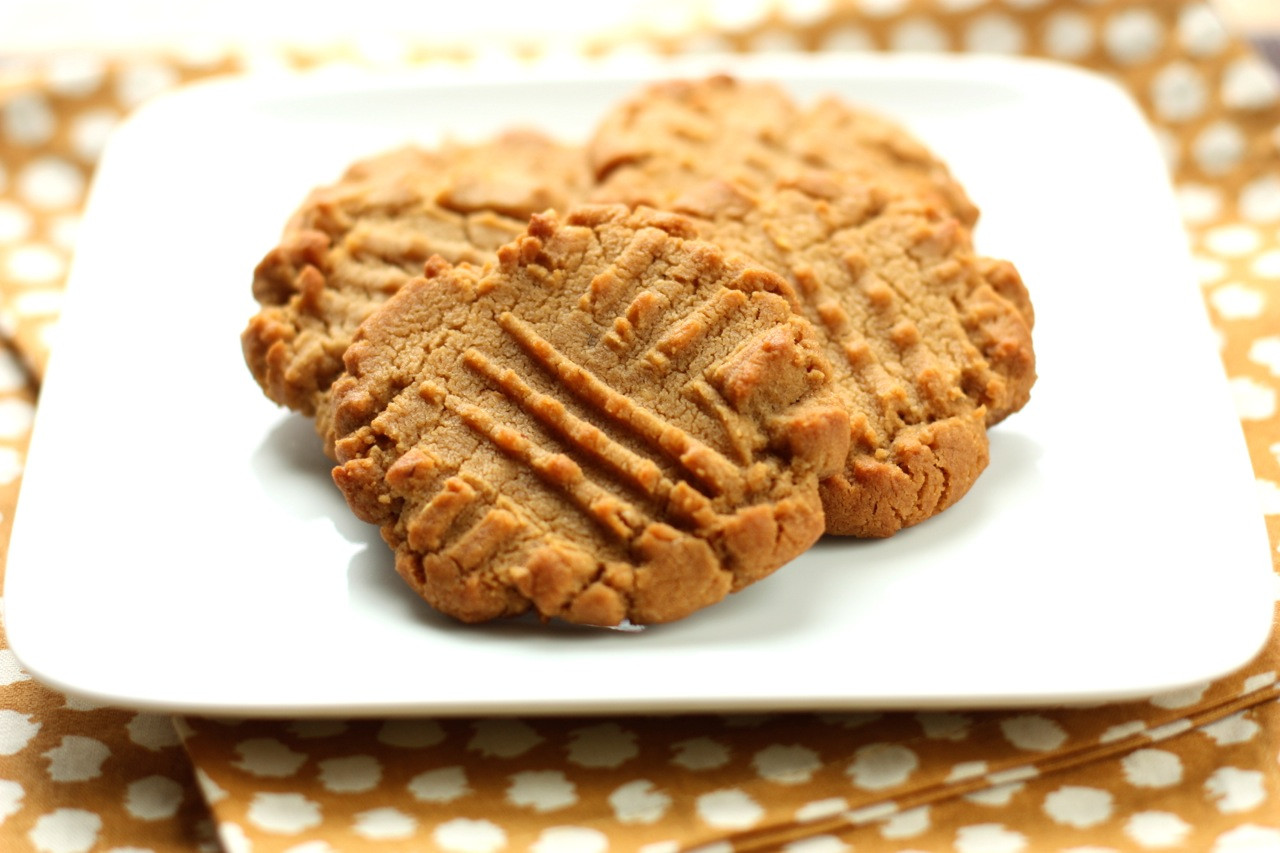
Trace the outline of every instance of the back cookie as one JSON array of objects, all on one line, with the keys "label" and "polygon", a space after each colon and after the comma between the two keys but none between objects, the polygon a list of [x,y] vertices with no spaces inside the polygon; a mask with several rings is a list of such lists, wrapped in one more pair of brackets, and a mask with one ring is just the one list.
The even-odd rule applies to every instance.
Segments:
[{"label": "back cookie", "polygon": [[497,249],[523,233],[531,214],[568,205],[584,192],[587,180],[581,152],[532,131],[510,131],[488,142],[472,145],[449,144],[438,150],[404,148],[354,164],[337,183],[314,191],[287,224],[281,242],[263,258],[254,273],[253,292],[261,307],[241,336],[247,364],[269,399],[310,416],[320,411],[328,388],[342,370],[342,356],[358,324],[410,278],[421,274],[424,263],[435,254],[452,262],[480,263],[492,259]]}]

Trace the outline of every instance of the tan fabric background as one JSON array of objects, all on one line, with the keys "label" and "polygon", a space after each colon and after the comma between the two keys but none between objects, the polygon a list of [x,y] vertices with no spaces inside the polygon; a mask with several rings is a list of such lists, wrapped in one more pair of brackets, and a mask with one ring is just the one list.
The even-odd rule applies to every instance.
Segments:
[{"label": "tan fabric background", "polygon": [[[784,849],[804,853],[881,850],[992,853],[1049,850],[1280,850],[1280,647],[1275,642],[1238,674],[1171,695],[1084,709],[1045,708],[965,713],[318,721],[181,720],[75,702],[30,680],[7,650],[0,650],[0,850],[229,850],[647,851]],[[593,55],[618,50],[961,50],[1046,56],[1092,68],[1117,78],[1143,106],[1163,141],[1252,459],[1274,549],[1280,529],[1280,85],[1247,44],[1228,35],[1206,3],[1151,0],[862,0],[798,4],[727,28],[708,21],[689,31],[625,39],[584,37],[575,49]],[[101,146],[113,124],[146,97],[197,77],[249,68],[264,60],[306,66],[335,60],[385,61],[338,49],[303,54],[282,49],[272,56],[74,56],[0,76],[0,328],[9,346],[0,356],[0,539],[6,542],[41,372],[56,338],[59,293],[74,246],[77,217]],[[445,55],[410,48],[396,61],[471,62],[464,46]],[[528,48],[521,61],[538,61],[538,49]]]}]

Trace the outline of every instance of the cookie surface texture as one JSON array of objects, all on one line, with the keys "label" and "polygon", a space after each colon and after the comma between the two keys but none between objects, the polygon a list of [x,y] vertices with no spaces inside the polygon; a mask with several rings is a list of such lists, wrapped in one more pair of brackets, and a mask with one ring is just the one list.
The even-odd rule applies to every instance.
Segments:
[{"label": "cookie surface texture", "polygon": [[710,178],[733,182],[752,190],[762,190],[804,172],[828,170],[874,180],[893,192],[937,203],[968,227],[978,219],[978,210],[944,162],[904,128],[875,112],[855,107],[832,95],[825,96],[808,105],[800,105],[778,84],[717,75],[699,79],[674,79],[651,84],[616,105],[601,120],[587,146],[587,156],[600,191],[593,197],[603,201],[650,205],[664,209],[691,188]]},{"label": "cookie surface texture", "polygon": [[793,287],[793,306],[817,327],[836,371],[836,383],[853,424],[851,452],[843,471],[823,483],[829,533],[880,538],[934,516],[965,495],[989,462],[987,428],[1026,405],[1036,374],[1031,335],[1034,309],[1014,266],[975,254],[970,231],[978,212],[939,159],[894,123],[828,96],[802,108],[778,85],[722,77],[657,83],[619,106],[602,122],[587,148],[598,182],[592,196],[601,200],[654,203],[694,219],[701,237],[747,255],[787,278]]},{"label": "cookie surface texture", "polygon": [[526,235],[500,250],[497,263],[482,267],[433,261],[361,327],[331,397],[337,464],[333,477],[359,517],[380,526],[402,577],[434,607],[463,621],[475,622],[525,613],[584,624],[655,623],[679,619],[759,580],[807,549],[824,531],[819,481],[844,466],[851,428],[830,384],[831,367],[811,324],[791,310],[782,278],[699,239],[685,217],[620,206],[584,206],[564,215],[535,215]]},{"label": "cookie surface texture", "polygon": [[320,410],[329,386],[342,370],[342,356],[358,324],[409,279],[421,273],[426,260],[436,254],[452,262],[482,262],[492,258],[498,247],[522,234],[531,214],[566,205],[582,193],[587,179],[581,152],[533,131],[513,130],[486,142],[472,145],[447,144],[437,149],[406,147],[353,164],[336,183],[313,191],[286,225],[280,243],[263,258],[254,272],[253,292],[261,307],[242,334],[242,346],[249,369],[270,400],[310,416]]}]

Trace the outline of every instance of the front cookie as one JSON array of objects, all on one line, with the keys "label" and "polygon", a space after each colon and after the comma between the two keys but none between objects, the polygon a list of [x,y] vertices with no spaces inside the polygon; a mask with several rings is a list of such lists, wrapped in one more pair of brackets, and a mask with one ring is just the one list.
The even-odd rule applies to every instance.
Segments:
[{"label": "front cookie", "polygon": [[434,262],[364,323],[346,356],[347,373],[335,384],[331,402],[337,460],[333,476],[359,517],[381,526],[402,577],[436,608],[467,622],[481,621],[526,612],[587,624],[650,623],[677,620],[765,576],[806,550],[825,529],[818,482],[841,467],[848,451],[849,422],[830,389],[831,368],[810,324],[790,310],[781,278],[698,239],[683,216],[601,205],[533,219],[528,234],[500,250],[497,263],[483,268]]}]

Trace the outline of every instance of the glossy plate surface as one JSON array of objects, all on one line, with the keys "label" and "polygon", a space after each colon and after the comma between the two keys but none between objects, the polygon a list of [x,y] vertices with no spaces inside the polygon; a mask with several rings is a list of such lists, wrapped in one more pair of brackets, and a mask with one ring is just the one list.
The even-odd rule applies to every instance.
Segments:
[{"label": "glossy plate surface", "polygon": [[[53,361],[44,385],[8,563],[5,605],[10,644],[32,674],[70,693],[122,705],[177,711],[289,715],[803,709],[980,706],[1121,699],[1182,687],[1242,666],[1267,638],[1273,606],[1271,562],[1254,484],[1156,143],[1129,98],[1100,78],[1042,63],[1010,59],[864,57],[701,61],[677,66],[569,67],[507,76],[435,73],[258,78],[201,85],[158,100],[129,119],[109,144],[86,211]],[[335,178],[349,161],[404,142],[483,136],[513,124],[535,124],[570,139],[585,138],[601,113],[643,79],[724,70],[781,81],[802,98],[830,91],[898,118],[944,156],[983,210],[978,247],[1018,264],[1036,302],[1039,379],[1029,407],[992,431],[992,465],[960,505],[885,542],[825,541],[771,578],[683,622],[634,632],[543,627],[527,621],[467,628],[437,616],[399,581],[376,531],[352,518],[332,483],[310,423],[267,402],[244,367],[237,337],[253,310],[250,273],[306,190]]]}]

